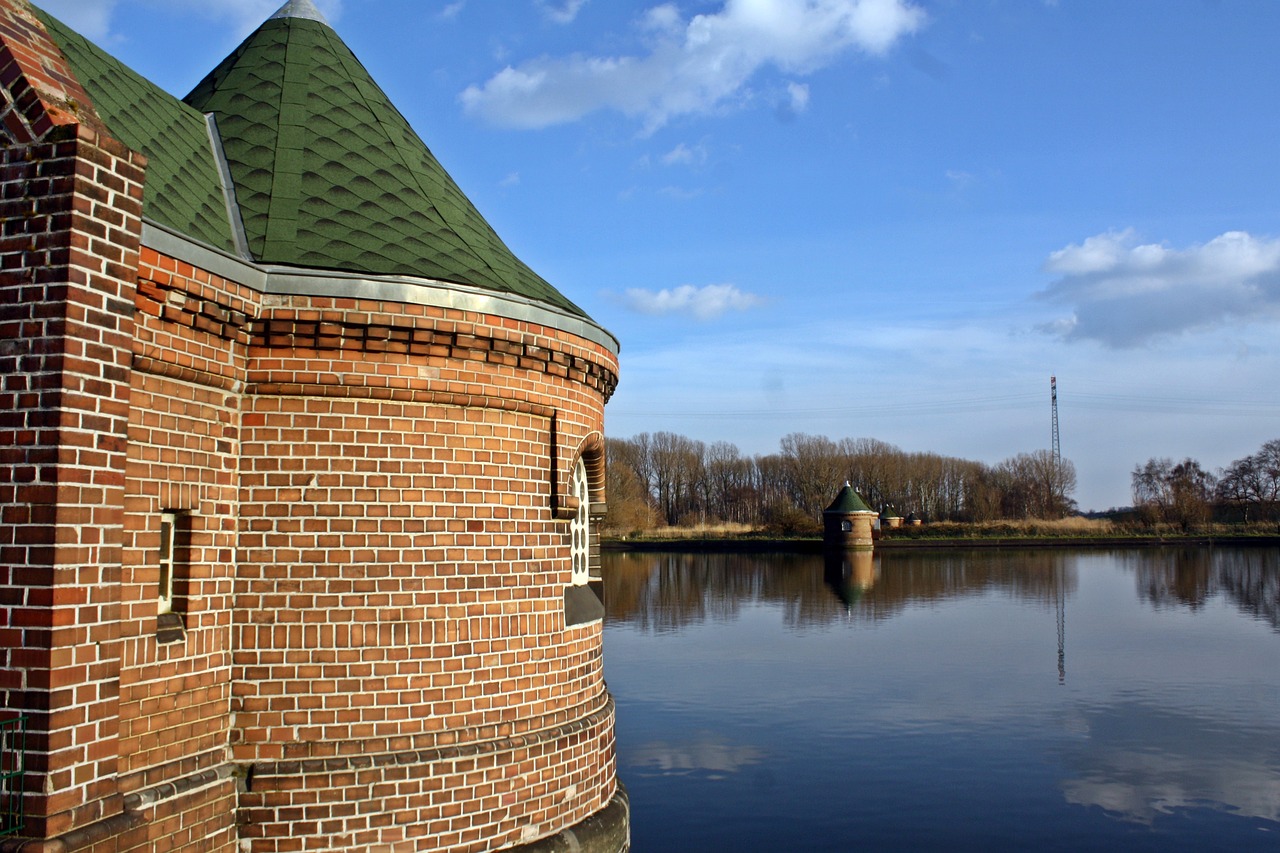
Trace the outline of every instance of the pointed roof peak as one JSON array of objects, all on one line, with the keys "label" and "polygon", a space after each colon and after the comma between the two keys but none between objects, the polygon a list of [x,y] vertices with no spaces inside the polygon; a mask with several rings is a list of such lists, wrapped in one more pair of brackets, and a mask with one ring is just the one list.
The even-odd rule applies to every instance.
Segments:
[{"label": "pointed roof peak", "polygon": [[184,101],[200,113],[214,115],[250,254],[262,263],[381,276],[405,276],[508,293],[586,318],[585,313],[513,254],[445,170],[331,25],[313,26],[314,0],[290,0],[196,86]]},{"label": "pointed roof peak", "polygon": [[311,0],[287,0],[281,8],[267,20],[290,18],[296,18],[316,21],[329,27],[328,21]]}]

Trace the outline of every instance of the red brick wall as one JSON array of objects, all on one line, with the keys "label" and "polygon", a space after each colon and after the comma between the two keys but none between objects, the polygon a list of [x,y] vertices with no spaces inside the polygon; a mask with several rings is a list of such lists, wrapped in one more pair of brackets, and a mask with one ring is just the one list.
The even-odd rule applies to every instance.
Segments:
[{"label": "red brick wall", "polygon": [[[128,804],[157,788],[227,767],[230,732],[232,594],[237,530],[240,399],[250,316],[257,312],[257,293],[144,247],[140,259],[128,454],[124,560],[121,595],[123,666],[121,677],[120,785]],[[173,795],[146,811],[149,826],[133,840],[139,850],[235,850],[235,782],[226,771],[193,794]],[[175,608],[180,629],[165,636],[157,624],[159,518],[165,510],[184,514],[189,538],[181,555],[185,570],[175,580]]]},{"label": "red brick wall", "polygon": [[117,143],[85,128],[69,126],[51,133],[49,140],[0,150],[4,231],[0,246],[3,302],[0,306],[0,363],[4,378],[0,422],[0,598],[5,640],[0,661],[0,686],[8,709],[25,709],[31,716],[27,809],[30,826],[40,833],[58,834],[119,812],[116,739],[118,734],[119,598],[132,319],[144,161]]},{"label": "red brick wall", "polygon": [[396,850],[483,849],[551,834],[602,808],[614,791],[612,708],[602,681],[600,623],[566,628],[563,596],[570,579],[568,525],[553,518],[554,457],[571,461],[585,438],[602,427],[603,402],[616,377],[614,356],[581,339],[541,327],[413,306],[290,298],[266,311],[250,356],[242,438],[241,538],[236,597],[235,759],[256,765],[240,818],[256,850],[341,849],[398,844]]}]

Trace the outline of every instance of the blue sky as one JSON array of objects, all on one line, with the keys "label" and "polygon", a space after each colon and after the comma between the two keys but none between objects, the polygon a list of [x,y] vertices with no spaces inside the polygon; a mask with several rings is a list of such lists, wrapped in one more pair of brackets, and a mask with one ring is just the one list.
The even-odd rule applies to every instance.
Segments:
[{"label": "blue sky", "polygon": [[[746,454],[774,452],[787,432],[877,438],[908,449],[992,462],[1050,446],[1049,377],[1058,377],[1062,451],[1076,466],[1083,509],[1128,504],[1130,470],[1151,456],[1192,457],[1214,470],[1280,436],[1280,159],[1277,155],[1280,3],[1262,0],[715,0],[663,4],[610,0],[315,0],[329,20],[512,249],[622,341],[622,382],[606,413],[610,435],[670,430],[708,441],[731,440]],[[46,0],[41,4],[166,89],[181,96],[282,2],[275,0]]]}]

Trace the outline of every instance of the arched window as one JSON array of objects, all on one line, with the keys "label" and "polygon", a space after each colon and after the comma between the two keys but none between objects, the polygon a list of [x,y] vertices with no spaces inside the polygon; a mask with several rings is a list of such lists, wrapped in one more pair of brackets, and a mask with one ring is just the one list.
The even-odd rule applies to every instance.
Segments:
[{"label": "arched window", "polygon": [[572,494],[578,499],[578,508],[570,524],[571,533],[572,583],[579,586],[589,583],[589,564],[590,548],[589,509],[590,503],[586,467],[583,461],[580,457],[574,468],[572,480]]}]

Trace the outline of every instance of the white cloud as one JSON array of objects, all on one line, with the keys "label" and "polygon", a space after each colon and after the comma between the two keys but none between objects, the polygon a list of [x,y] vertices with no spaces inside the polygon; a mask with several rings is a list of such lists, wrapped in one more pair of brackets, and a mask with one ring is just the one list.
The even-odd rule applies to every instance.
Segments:
[{"label": "white cloud", "polygon": [[[162,5],[167,9],[184,8],[208,18],[230,21],[239,31],[247,33],[255,29],[285,4],[285,0],[220,0],[216,3],[210,3],[206,0],[147,0],[154,5]],[[329,22],[334,23],[340,17],[343,0],[312,0]]]},{"label": "white cloud", "polygon": [[657,191],[661,196],[678,201],[688,201],[702,197],[705,193],[704,189],[697,188],[691,189],[682,187],[670,186],[666,186]]},{"label": "white cloud", "polygon": [[466,5],[466,0],[459,0],[448,4],[440,11],[439,16],[442,20],[455,20],[460,16]]},{"label": "white cloud", "polygon": [[[647,131],[653,131],[677,116],[710,112],[749,98],[748,81],[765,67],[791,74],[806,74],[825,66],[852,51],[881,56],[901,38],[923,26],[925,13],[908,0],[726,0],[720,11],[685,19],[673,3],[648,9],[639,24],[647,42],[647,55],[600,57],[577,55],[562,58],[543,57],[503,69],[481,85],[470,86],[459,96],[466,110],[498,125],[535,128],[573,121],[598,109],[610,109],[643,121]],[[790,93],[792,107],[808,105],[808,91],[793,88]]]},{"label": "white cloud", "polygon": [[1280,240],[1253,236],[1245,232],[1228,232],[1202,244],[1179,250],[1162,244],[1140,243],[1132,230],[1099,234],[1050,254],[1044,269],[1062,276],[1040,295],[1051,301],[1072,306],[1072,314],[1043,327],[1067,339],[1092,339],[1116,348],[1139,345],[1157,337],[1213,327],[1230,322],[1243,323],[1280,318]]},{"label": "white cloud", "polygon": [[732,284],[718,284],[699,287],[688,285],[656,291],[644,289],[627,289],[625,301],[630,308],[641,313],[652,315],[688,314],[699,320],[711,320],[729,311],[744,311],[762,304],[761,297],[742,291]]},{"label": "white cloud", "polygon": [[[216,4],[205,0],[144,0],[148,5],[164,8],[168,12],[190,13],[203,18],[229,22],[243,35],[256,28],[283,6],[285,0],[220,0]],[[103,43],[111,37],[111,20],[119,0],[40,0],[41,7],[87,37]],[[317,7],[332,23],[341,15],[343,0],[314,0]]]},{"label": "white cloud", "polygon": [[516,172],[509,173],[499,182],[499,186],[505,188],[516,186],[520,184],[521,180],[520,174]]},{"label": "white cloud", "polygon": [[89,39],[100,42],[106,39],[109,32],[110,19],[118,0],[42,0],[38,5],[43,9]]},{"label": "white cloud", "polygon": [[684,143],[680,143],[661,158],[662,164],[668,166],[700,166],[706,163],[708,156],[706,148],[702,145],[689,146]]},{"label": "white cloud", "polygon": [[558,5],[552,3],[547,0],[538,0],[537,5],[548,18],[557,23],[566,24],[573,22],[581,9],[589,0],[564,0]]},{"label": "white cloud", "polygon": [[793,82],[788,84],[787,90],[790,100],[790,111],[797,114],[804,112],[807,108],[810,100],[810,91],[808,85]]}]

